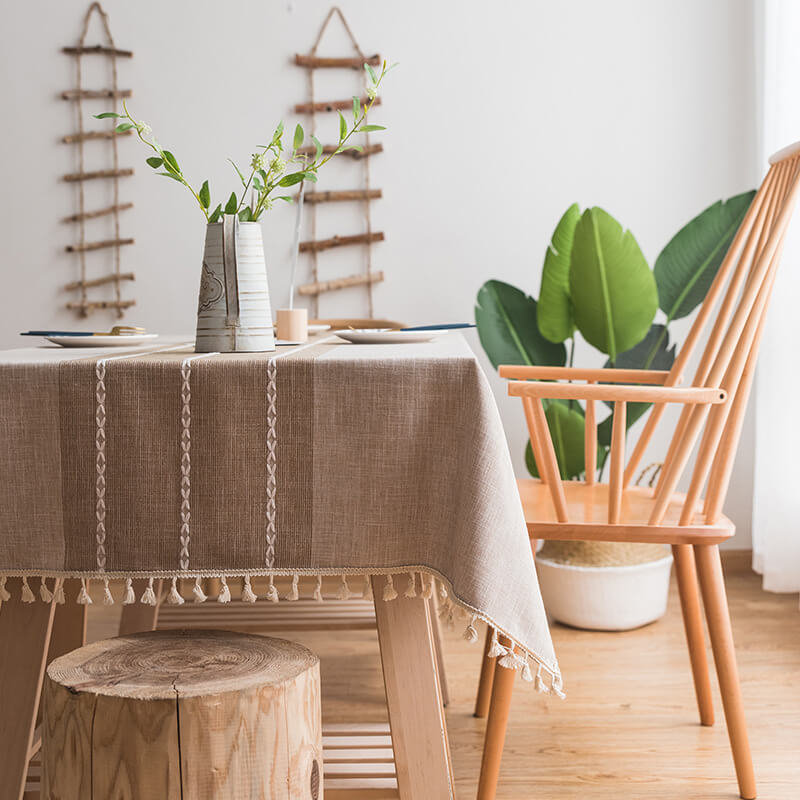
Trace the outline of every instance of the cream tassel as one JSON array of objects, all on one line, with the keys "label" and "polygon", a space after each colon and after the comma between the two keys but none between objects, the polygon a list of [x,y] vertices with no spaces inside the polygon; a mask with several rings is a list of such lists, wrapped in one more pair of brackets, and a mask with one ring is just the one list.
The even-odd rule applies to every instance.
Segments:
[{"label": "cream tassel", "polygon": [[367,600],[373,600],[372,581],[371,576],[367,573],[364,577],[364,581],[362,595],[362,599]]},{"label": "cream tassel", "polygon": [[277,589],[274,584],[274,579],[273,575],[269,575],[269,585],[266,597],[269,602],[275,603],[279,603],[279,595]]},{"label": "cream tassel", "polygon": [[167,599],[167,603],[174,605],[182,605],[185,601],[178,590],[177,585],[177,577],[172,577],[171,586]]},{"label": "cream tassel", "polygon": [[507,651],[506,655],[500,658],[498,662],[498,665],[506,669],[515,670],[519,669],[522,664],[522,662],[515,652],[513,645]]},{"label": "cream tassel", "polygon": [[231,599],[230,589],[228,585],[226,576],[221,576],[220,580],[222,587],[217,599],[217,603],[225,604],[229,603]]},{"label": "cream tassel", "polygon": [[11,596],[6,587],[7,576],[2,576],[0,579],[0,601],[5,602],[11,600]]},{"label": "cream tassel", "polygon": [[197,575],[192,591],[195,603],[202,603],[207,601],[207,596],[204,592],[202,586],[201,577]]},{"label": "cream tassel", "polygon": [[64,578],[60,578],[56,580],[54,598],[56,604],[61,605],[65,604],[65,598],[63,585],[64,583]]},{"label": "cream tassel", "polygon": [[433,597],[434,587],[434,580],[432,576],[422,574],[422,597],[425,599],[430,599]]},{"label": "cream tassel", "polygon": [[538,692],[545,693],[549,693],[549,689],[545,683],[542,677],[542,671],[543,669],[541,665],[538,666],[536,677],[536,688]]},{"label": "cream tassel", "polygon": [[49,589],[46,584],[46,580],[44,577],[41,579],[40,590],[40,595],[42,602],[49,603],[53,601],[54,597],[53,593]]},{"label": "cream tassel", "polygon": [[478,617],[474,615],[471,619],[470,622],[464,632],[463,638],[469,642],[473,643],[478,640],[478,633],[475,627],[475,623]]},{"label": "cream tassel", "polygon": [[241,595],[241,601],[249,603],[254,603],[257,601],[257,597],[252,588],[250,576],[244,576],[244,582]]},{"label": "cream tassel", "polygon": [[299,574],[294,574],[292,578],[291,588],[289,592],[285,598],[288,601],[295,601],[299,599]]},{"label": "cream tassel", "polygon": [[386,583],[384,587],[382,597],[383,601],[391,601],[397,598],[398,594],[394,587],[393,582],[393,576],[390,574],[386,576]]},{"label": "cream tassel", "polygon": [[128,577],[125,583],[125,589],[122,603],[125,605],[131,605],[136,602],[135,593],[132,586],[132,579]]},{"label": "cream tassel", "polygon": [[156,606],[157,602],[153,586],[153,577],[149,578],[148,584],[140,599],[140,603],[145,605]]},{"label": "cream tassel", "polygon": [[533,676],[529,661],[529,656],[526,652],[521,672],[521,676],[524,681],[529,682],[533,682]]},{"label": "cream tassel", "polygon": [[408,585],[403,595],[407,598],[413,598],[417,597],[416,584],[416,576],[412,571],[409,575]]},{"label": "cream tassel", "polygon": [[490,648],[487,654],[487,657],[492,658],[500,657],[505,655],[507,651],[498,641],[498,630],[494,628],[491,640]]},{"label": "cream tassel", "polygon": [[448,595],[447,589],[440,580],[438,587],[439,599],[443,600],[447,599]]},{"label": "cream tassel", "polygon": [[347,600],[351,598],[352,594],[347,583],[346,575],[343,574],[341,577],[341,582],[339,588],[337,592],[336,598],[340,600]]},{"label": "cream tassel", "polygon": [[321,574],[316,577],[316,584],[312,596],[315,601],[319,602],[323,602],[322,585],[323,579]]},{"label": "cream tassel", "polygon": [[22,577],[22,587],[21,596],[22,602],[27,603],[34,603],[36,599],[29,585],[26,577]]},{"label": "cream tassel", "polygon": [[109,587],[109,579],[104,577],[104,587],[103,604],[107,606],[114,605],[114,599]]},{"label": "cream tassel", "polygon": [[77,598],[77,603],[83,605],[87,605],[92,604],[92,600],[88,592],[87,579],[81,579],[81,588]]},{"label": "cream tassel", "polygon": [[562,690],[563,685],[561,676],[555,676],[552,678],[551,685],[552,691],[562,700],[566,698],[566,694]]}]

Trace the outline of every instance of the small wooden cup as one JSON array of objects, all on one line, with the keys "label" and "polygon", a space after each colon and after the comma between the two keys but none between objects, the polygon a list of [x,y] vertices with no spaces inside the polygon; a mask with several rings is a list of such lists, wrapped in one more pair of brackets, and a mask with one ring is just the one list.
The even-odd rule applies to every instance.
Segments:
[{"label": "small wooden cup", "polygon": [[278,309],[276,313],[277,320],[276,331],[276,336],[278,339],[296,342],[305,342],[308,337],[308,318],[307,309],[303,308],[299,309]]}]

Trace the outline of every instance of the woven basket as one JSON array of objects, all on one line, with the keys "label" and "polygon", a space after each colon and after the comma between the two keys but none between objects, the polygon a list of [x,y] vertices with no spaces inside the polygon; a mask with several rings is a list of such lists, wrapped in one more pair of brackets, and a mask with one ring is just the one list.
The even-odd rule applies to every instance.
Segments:
[{"label": "woven basket", "polygon": [[659,544],[592,542],[582,541],[546,541],[537,555],[554,562],[574,566],[609,567],[616,566],[626,566],[657,561],[664,558],[669,552],[668,546]]}]

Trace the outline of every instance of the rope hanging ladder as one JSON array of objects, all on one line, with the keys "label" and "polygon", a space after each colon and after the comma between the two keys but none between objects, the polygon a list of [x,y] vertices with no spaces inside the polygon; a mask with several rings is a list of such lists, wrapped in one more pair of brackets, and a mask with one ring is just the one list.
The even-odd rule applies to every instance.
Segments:
[{"label": "rope hanging ladder", "polygon": [[[84,101],[102,100],[111,101],[116,111],[120,100],[131,96],[131,90],[119,88],[117,62],[119,58],[132,58],[133,52],[116,48],[110,29],[107,14],[98,2],[93,2],[86,12],[80,37],[76,45],[62,48],[63,53],[74,57],[76,68],[76,89],[61,92],[61,99],[74,103],[77,131],[62,137],[62,142],[76,146],[78,172],[63,175],[63,181],[76,184],[78,191],[78,212],[63,218],[62,222],[77,225],[77,241],[65,247],[65,251],[79,255],[79,279],[68,283],[64,287],[66,291],[79,293],[78,299],[67,302],[66,307],[85,317],[94,310],[111,309],[121,319],[126,309],[136,304],[135,300],[122,298],[122,282],[135,280],[134,272],[121,272],[121,247],[134,244],[134,238],[121,236],[120,213],[133,208],[133,203],[120,201],[119,180],[133,174],[133,169],[120,167],[117,138],[131,135],[133,131],[116,132],[117,119],[111,118],[109,129],[85,131],[84,126]],[[84,56],[102,57],[110,63],[111,87],[103,89],[83,89],[83,60]],[[111,168],[87,171],[86,166],[85,143],[97,141],[111,143]],[[111,205],[97,209],[87,210],[85,184],[89,181],[111,181]],[[86,253],[111,250],[111,272],[95,277],[89,278]],[[87,233],[91,221],[99,219],[107,223],[110,218],[112,232],[110,238],[88,240]],[[87,45],[86,39],[93,14],[99,16],[105,40],[105,44]],[[90,299],[88,290],[110,285],[113,289],[113,299]]]},{"label": "rope hanging ladder", "polygon": [[[346,288],[364,286],[367,293],[368,318],[374,318],[373,285],[384,280],[383,272],[373,270],[372,245],[385,239],[383,232],[373,230],[371,215],[371,201],[382,198],[382,190],[371,188],[369,164],[371,157],[383,151],[383,144],[371,144],[369,133],[363,133],[363,151],[351,150],[342,153],[357,162],[361,162],[362,188],[335,191],[313,192],[305,193],[303,202],[309,204],[309,222],[310,240],[299,243],[299,251],[309,253],[311,261],[311,281],[298,287],[298,294],[312,297],[312,317],[319,318],[319,299],[321,294]],[[295,104],[294,113],[310,115],[310,132],[317,136],[317,114],[352,109],[352,99],[318,102],[315,96],[315,72],[319,69],[344,69],[357,70],[365,81],[363,65],[381,66],[380,55],[365,56],[341,10],[335,6],[329,10],[309,54],[295,54],[294,64],[306,69],[308,76],[308,102]],[[323,203],[358,202],[363,210],[364,232],[359,234],[336,236],[321,240],[317,240],[317,220],[318,208]],[[323,280],[319,277],[319,253],[327,249],[361,245],[365,252],[364,273]],[[318,48],[334,15],[338,17],[357,55],[353,57],[317,57]],[[329,154],[336,151],[336,145],[325,145],[322,153]],[[316,149],[312,146],[300,149],[302,153],[313,155]],[[382,104],[379,96],[373,105]]]}]

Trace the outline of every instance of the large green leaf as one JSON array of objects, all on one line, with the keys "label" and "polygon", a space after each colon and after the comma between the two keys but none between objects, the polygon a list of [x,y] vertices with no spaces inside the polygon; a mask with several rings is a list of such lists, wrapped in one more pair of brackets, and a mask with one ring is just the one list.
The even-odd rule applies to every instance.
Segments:
[{"label": "large green leaf", "polygon": [[[584,413],[581,406],[560,400],[552,400],[546,403],[545,413],[562,479],[573,479],[585,472],[585,461],[584,438],[585,428]],[[527,443],[525,454],[526,465],[532,477],[539,477],[530,442]],[[598,450],[598,467],[605,458],[605,448],[601,446]]]},{"label": "large green leaf", "polygon": [[[644,339],[631,349],[619,355],[616,361],[617,368],[632,369],[645,369],[670,370],[676,358],[676,344],[670,345],[667,328],[660,324],[653,324]],[[626,409],[626,428],[630,428],[647,411],[651,404],[638,402],[628,402]],[[598,425],[598,442],[605,446],[610,446],[613,417],[613,413]],[[605,367],[611,366],[610,362],[606,362]],[[613,406],[613,402],[606,405]]]},{"label": "large green leaf", "polygon": [[537,306],[536,301],[514,286],[500,281],[490,280],[485,283],[478,292],[475,316],[480,341],[494,368],[502,364],[563,366],[566,361],[566,350],[563,344],[550,343],[540,334],[537,322]]},{"label": "large green leaf", "polygon": [[543,336],[552,342],[562,342],[574,334],[575,326],[569,289],[570,257],[575,229],[580,216],[580,210],[577,203],[570,206],[561,218],[554,231],[545,255],[538,306],[538,321],[539,329]]},{"label": "large green leaf", "polygon": [[617,355],[633,347],[646,335],[657,309],[658,301],[655,279],[633,235],[627,231],[608,213],[596,206],[585,211],[576,226],[571,255],[569,284],[576,326],[587,341],[616,361]]},{"label": "large green leaf", "polygon": [[756,192],[750,191],[711,205],[685,225],[668,243],[657,258],[654,269],[660,307],[667,316],[667,322],[688,315],[704,299],[737,230],[741,223]]}]

